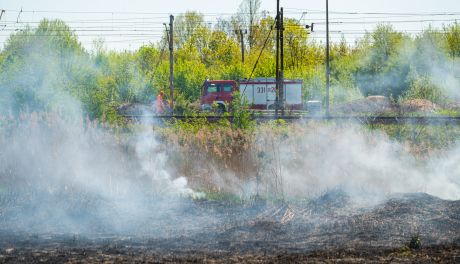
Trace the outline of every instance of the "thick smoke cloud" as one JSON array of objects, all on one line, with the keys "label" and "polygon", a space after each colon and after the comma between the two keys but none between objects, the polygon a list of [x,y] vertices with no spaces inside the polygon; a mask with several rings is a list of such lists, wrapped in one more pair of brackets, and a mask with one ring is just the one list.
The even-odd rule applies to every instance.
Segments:
[{"label": "thick smoke cloud", "polygon": [[[442,43],[439,38],[440,34],[428,31],[416,40],[416,44],[410,44],[407,40],[398,52],[398,56],[408,64],[411,66],[411,70],[416,72],[417,75],[426,75],[432,83],[438,88],[439,88],[446,97],[451,100],[459,100],[460,82],[460,64],[457,58],[447,53]],[[417,76],[407,76],[407,79],[419,77]]]},{"label": "thick smoke cloud", "polygon": [[[178,199],[199,195],[187,187],[187,180],[179,175],[172,176],[166,164],[167,158],[151,128],[144,127],[134,134],[115,131],[96,120],[89,120],[88,114],[99,102],[94,102],[94,93],[99,92],[97,79],[103,72],[94,60],[82,49],[60,21],[49,22],[44,21],[35,33],[31,30],[12,37],[3,52],[4,58],[0,75],[0,189],[0,220],[11,230],[78,232],[128,232],[149,218],[162,216],[164,211],[158,208],[175,208],[181,204]],[[47,27],[52,28],[51,33],[42,33]],[[44,38],[41,34],[50,35]],[[132,74],[137,78],[140,74]],[[134,68],[128,67],[127,72]]]},{"label": "thick smoke cloud", "polygon": [[[455,24],[442,29],[429,28],[415,37],[402,33],[394,31],[390,25],[380,25],[367,37],[369,41],[366,48],[361,48],[362,52],[359,56],[355,57],[358,67],[349,77],[353,80],[354,85],[362,91],[364,96],[371,95],[385,95],[395,100],[416,99],[420,98],[430,100],[436,103],[444,104],[459,100],[460,74],[460,66],[458,58],[458,48],[454,46],[455,40],[449,40],[447,34],[458,34]],[[334,95],[348,92],[341,85],[344,80],[337,79],[338,83],[334,87]],[[342,67],[338,62],[336,66],[332,62],[332,67]]]},{"label": "thick smoke cloud", "polygon": [[[21,228],[37,231],[55,230],[89,232],[91,228],[123,232],[149,217],[161,215],[161,210],[152,213],[153,208],[164,206],[180,198],[194,195],[193,191],[187,187],[187,179],[180,177],[172,178],[165,164],[166,158],[153,134],[147,130],[136,135],[111,134],[103,129],[95,122],[80,120],[66,120],[57,115],[47,114],[33,114],[11,122],[10,127],[3,127],[0,145],[2,151],[0,173],[1,177],[2,195],[6,200],[2,206],[7,210],[14,210],[3,215],[10,217],[16,213]],[[95,227],[93,221],[99,225]]]},{"label": "thick smoke cloud", "polygon": [[459,150],[457,146],[438,157],[433,157],[423,160],[417,159],[401,144],[388,138],[385,134],[369,131],[355,125],[346,125],[345,127],[327,126],[320,126],[310,129],[298,142],[289,141],[280,145],[280,150],[282,178],[285,182],[285,193],[301,197],[307,195],[320,195],[329,190],[340,188],[346,191],[359,200],[371,196],[377,201],[384,199],[386,196],[398,193],[405,193],[424,192],[441,198],[455,200],[460,199],[460,173],[458,164]]}]

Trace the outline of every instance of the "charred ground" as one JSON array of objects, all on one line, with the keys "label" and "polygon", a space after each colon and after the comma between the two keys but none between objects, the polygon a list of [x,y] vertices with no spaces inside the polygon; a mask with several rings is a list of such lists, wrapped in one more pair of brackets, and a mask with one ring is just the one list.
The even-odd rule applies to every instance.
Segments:
[{"label": "charred ground", "polygon": [[[7,215],[3,214],[0,247],[0,263],[77,262],[236,262],[361,262],[444,262],[453,263],[460,260],[460,202],[443,200],[424,194],[416,194],[393,196],[376,206],[368,207],[358,206],[343,192],[330,192],[314,200],[289,202],[272,202],[260,201],[238,202],[199,200],[180,200],[180,206],[171,206],[160,214],[154,213],[142,223],[128,217],[119,221],[131,222],[134,227],[126,233],[105,233],[96,227],[92,233],[77,233],[13,231],[24,224],[14,218],[14,209]],[[410,239],[420,239],[421,249],[410,249]]]}]

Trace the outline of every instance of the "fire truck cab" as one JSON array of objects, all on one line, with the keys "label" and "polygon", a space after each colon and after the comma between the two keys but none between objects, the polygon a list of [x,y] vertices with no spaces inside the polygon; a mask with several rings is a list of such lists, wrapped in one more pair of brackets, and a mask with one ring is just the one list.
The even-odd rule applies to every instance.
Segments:
[{"label": "fire truck cab", "polygon": [[233,99],[233,94],[237,89],[237,83],[232,80],[211,80],[213,81],[206,80],[203,84],[201,91],[201,106],[202,110],[212,110],[214,105],[218,111],[223,112],[227,111],[230,103]]}]

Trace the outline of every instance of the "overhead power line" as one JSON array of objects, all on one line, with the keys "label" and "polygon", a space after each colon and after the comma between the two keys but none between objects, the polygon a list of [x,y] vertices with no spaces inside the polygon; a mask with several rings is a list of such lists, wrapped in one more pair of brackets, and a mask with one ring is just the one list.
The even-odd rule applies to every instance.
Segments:
[{"label": "overhead power line", "polygon": [[[71,26],[71,31],[86,32],[104,32],[131,31],[135,32],[146,31],[162,31],[162,24],[158,23],[153,24],[149,23],[152,25],[145,25],[141,26],[133,25],[124,25],[102,26]],[[449,19],[437,20],[433,19],[431,20],[400,20],[396,21],[392,20],[366,21],[354,22],[330,22],[330,24],[381,24],[404,23],[410,23],[433,22],[456,22],[460,20],[460,19]],[[286,25],[285,28],[306,30],[304,25]],[[18,27],[14,25],[5,24],[8,28],[3,31],[18,31]],[[223,26],[223,28],[231,29],[231,26]],[[66,30],[54,30],[50,29],[50,31],[68,31]],[[314,24],[325,24],[321,22],[318,22]],[[199,28],[197,26],[191,29]]]},{"label": "overhead power line", "polygon": [[[23,14],[24,13],[47,13],[70,14],[121,14],[144,15],[166,15],[168,16],[172,13],[168,12],[153,12],[131,11],[84,11],[62,10],[22,10]],[[195,12],[199,15],[208,16],[234,15],[237,13],[227,12]],[[261,16],[269,12],[270,11],[262,11],[257,14]],[[7,12],[20,12],[21,10],[4,10]],[[189,12],[180,12],[175,15],[183,15]],[[238,14],[250,14],[252,13],[246,12],[238,12]]]},{"label": "overhead power line", "polygon": [[[269,39],[270,39],[274,27],[276,22],[274,22],[272,26],[271,25],[270,30],[268,34],[266,39],[265,40],[261,50],[260,51],[260,52],[249,77],[248,79],[251,79],[254,73],[256,68],[257,68],[258,63]],[[245,92],[247,87],[247,83],[243,91],[243,95]]]},{"label": "overhead power line", "polygon": [[[169,17],[169,13],[141,11],[128,12],[92,11],[46,10],[26,10],[6,10],[3,15],[0,27],[0,41],[5,39],[13,33],[25,30],[30,33],[23,36],[33,36],[42,37],[53,36],[60,30],[50,30],[40,35],[36,35],[35,28],[40,22],[33,19],[39,14],[43,16],[59,16],[59,14],[74,14],[70,20],[63,20],[77,37],[81,37],[83,44],[87,38],[105,38],[106,43],[118,43],[142,41],[157,41],[164,36],[163,24]],[[444,23],[448,24],[457,22],[460,18],[460,12],[343,12],[331,11],[329,19],[332,29],[330,38],[342,40],[345,35],[347,43],[355,43],[349,39],[357,39],[364,34],[373,33],[367,29],[380,24],[395,24],[396,31],[408,34],[415,34],[424,32],[423,24],[428,23],[440,26]],[[291,40],[304,40],[309,32],[305,28],[305,24],[314,23],[319,27],[306,38],[313,41],[324,39],[323,35],[325,22],[324,17],[325,11],[293,8],[285,8],[284,13],[285,19],[289,16],[289,20],[285,24],[285,38]],[[221,21],[228,21],[237,14],[224,12],[218,13],[196,13],[202,17],[202,21],[189,23],[189,29],[193,31],[200,27],[205,27],[211,30],[220,29],[227,33],[229,38],[236,38],[230,33],[235,28],[229,23],[223,25]],[[190,37],[204,37],[199,33],[191,33]],[[292,25],[290,21],[304,22],[299,25]],[[267,12],[259,12],[260,17],[266,17]],[[408,25],[409,30],[400,29],[404,24]],[[261,32],[268,32],[268,27],[264,27]],[[441,30],[435,34],[446,34]],[[242,28],[250,29],[247,24]],[[260,28],[256,24],[253,28]],[[414,27],[421,28],[414,31]]]},{"label": "overhead power line", "polygon": [[[170,12],[156,12],[134,11],[90,11],[58,10],[26,10],[22,9],[22,13],[47,13],[70,14],[122,14],[145,15],[162,15],[169,16]],[[456,12],[366,12],[344,11],[329,11],[329,14],[357,15],[388,15],[411,16],[437,16],[456,15],[460,15],[460,12],[454,11]],[[286,14],[297,14],[301,15],[306,12],[311,14],[315,14],[320,13],[324,14],[325,10],[300,9],[298,8],[285,8],[286,11],[292,10],[296,12],[286,12]],[[204,16],[221,16],[228,15],[232,16],[237,13],[231,12],[197,12],[197,14]],[[257,13],[262,16],[270,12],[265,10]],[[4,10],[7,12],[21,12],[21,10]],[[238,12],[238,14],[251,14],[248,12]],[[186,14],[182,12],[175,15]]]},{"label": "overhead power line", "polygon": [[[428,16],[441,15],[460,15],[460,12],[406,12],[365,12],[345,11],[329,11],[329,14],[336,14],[357,15],[409,15],[407,16],[414,15],[424,15]],[[325,14],[327,10],[314,10],[308,9],[288,8],[284,8],[287,10],[295,10],[300,12],[315,13],[320,13]]]},{"label": "overhead power line", "polygon": [[[378,24],[382,23],[382,24],[386,23],[390,24],[401,23],[412,23],[433,22],[457,22],[460,18],[456,19],[431,19],[411,20],[387,20],[367,21],[331,21],[330,24]],[[324,22],[318,22],[314,24],[327,24]]]}]

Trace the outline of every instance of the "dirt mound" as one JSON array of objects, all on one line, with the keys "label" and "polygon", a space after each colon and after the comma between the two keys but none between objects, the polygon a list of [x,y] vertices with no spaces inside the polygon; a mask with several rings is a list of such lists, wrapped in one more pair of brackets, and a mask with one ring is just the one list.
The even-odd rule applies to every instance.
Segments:
[{"label": "dirt mound", "polygon": [[424,99],[413,99],[402,102],[400,105],[400,108],[402,112],[433,112],[437,110],[438,106],[432,102],[428,100]]},{"label": "dirt mound", "polygon": [[[336,106],[332,108],[333,112],[345,114],[355,113],[378,114],[392,112],[406,113],[413,112],[433,112],[440,108],[439,106],[432,102],[428,100],[424,99],[413,99],[402,102],[398,105],[392,103],[388,97],[382,96],[370,96],[365,98],[357,100]],[[460,110],[460,102],[455,103],[451,103],[449,109],[453,109]]]},{"label": "dirt mound", "polygon": [[346,103],[335,106],[332,110],[333,112],[342,113],[380,113],[385,112],[392,111],[396,108],[394,106],[388,98],[384,96],[370,96],[365,98]]},{"label": "dirt mound", "polygon": [[460,111],[460,101],[456,101],[458,102],[452,102],[447,104],[445,108],[449,110]]}]

